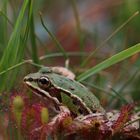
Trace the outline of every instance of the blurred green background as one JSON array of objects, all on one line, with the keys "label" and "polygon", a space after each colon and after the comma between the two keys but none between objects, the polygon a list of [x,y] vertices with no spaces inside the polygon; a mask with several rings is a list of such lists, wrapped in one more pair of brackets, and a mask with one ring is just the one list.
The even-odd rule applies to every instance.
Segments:
[{"label": "blurred green background", "polygon": [[[4,92],[11,91],[14,89],[20,89],[23,77],[27,74],[38,70],[38,65],[53,66],[64,66],[69,59],[69,67],[77,76],[92,67],[113,55],[136,44],[140,41],[139,32],[140,34],[140,15],[136,13],[140,10],[140,0],[70,0],[69,1],[63,0],[56,1],[48,0],[26,0],[22,1],[16,0],[1,0],[0,3],[0,74],[0,85],[1,97]],[[140,75],[139,71],[140,63],[139,54],[135,54],[130,58],[107,69],[87,78],[83,83],[89,87],[101,100],[103,104],[110,108],[120,106],[125,99],[128,103],[140,99],[139,93],[140,91],[139,85],[140,79]],[[85,61],[89,55],[89,54],[95,50],[96,51],[90,60]],[[108,103],[113,100],[111,104]],[[33,62],[29,61],[30,58]]]}]

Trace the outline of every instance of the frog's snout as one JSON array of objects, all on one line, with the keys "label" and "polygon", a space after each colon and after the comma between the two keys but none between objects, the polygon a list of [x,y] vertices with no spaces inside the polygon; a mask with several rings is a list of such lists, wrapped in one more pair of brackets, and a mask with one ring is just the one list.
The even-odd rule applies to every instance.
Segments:
[{"label": "frog's snout", "polygon": [[27,82],[33,82],[35,80],[33,78],[29,77],[25,76],[27,77],[24,77],[23,81],[26,83]]}]

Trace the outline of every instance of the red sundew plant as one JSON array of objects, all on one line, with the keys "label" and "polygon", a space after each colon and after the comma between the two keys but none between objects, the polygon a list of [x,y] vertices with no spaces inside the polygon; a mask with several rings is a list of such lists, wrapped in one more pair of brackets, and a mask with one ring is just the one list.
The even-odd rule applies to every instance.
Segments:
[{"label": "red sundew plant", "polygon": [[113,132],[114,134],[121,131],[121,128],[122,130],[124,125],[128,120],[129,122],[129,120],[131,116],[130,115],[132,114],[130,114],[132,110],[133,108],[134,110],[134,105],[133,104],[129,104],[131,105],[124,106],[121,108],[119,116],[115,122],[115,124],[114,122],[112,126]]},{"label": "red sundew plant", "polygon": [[95,113],[84,116],[80,116],[76,117],[72,116],[70,111],[67,107],[63,106],[60,106],[60,112],[59,112],[55,115],[50,115],[52,111],[49,108],[49,113],[46,104],[33,102],[29,105],[29,98],[22,93],[21,95],[16,93],[17,94],[12,95],[11,98],[11,109],[14,118],[13,121],[16,121],[17,125],[20,130],[21,136],[27,139],[38,140],[45,140],[46,138],[51,136],[53,138],[55,137],[65,139],[83,139],[83,140],[87,139],[89,140],[95,138],[93,139],[99,140],[110,139],[122,137],[125,139],[130,137],[133,138],[138,137],[139,128],[138,123],[138,121],[134,122],[135,126],[130,123],[132,121],[138,118],[138,114],[137,116],[131,113],[134,108],[134,104],[127,105],[122,107],[120,111],[111,111],[106,113],[106,115],[99,113]]},{"label": "red sundew plant", "polygon": [[38,132],[34,135],[32,135],[32,132],[33,130],[43,126],[47,121],[48,123],[48,110],[43,103],[33,103],[33,100],[30,104],[30,100],[29,97],[27,97],[25,93],[18,92],[14,92],[11,97],[11,105],[10,109],[12,113],[12,119],[13,125],[15,121],[17,127],[21,134],[19,135],[23,135],[23,137],[35,139],[37,138],[37,139],[43,136],[42,133],[43,135],[42,131],[36,131]]},{"label": "red sundew plant", "polygon": [[[28,138],[33,139],[39,139],[43,137],[44,137],[45,133],[43,130],[44,125],[48,122],[48,112],[46,107],[43,106],[45,105],[37,104],[38,103],[34,104],[30,107],[25,108],[25,109],[22,114],[21,126],[23,134]],[[42,112],[43,110],[44,115],[43,117]]]},{"label": "red sundew plant", "polygon": [[[74,119],[72,124],[68,127],[66,129],[66,134],[72,136],[70,135],[75,134],[84,138],[85,139],[92,139],[94,138],[98,140],[111,139],[115,138],[116,136],[119,140],[122,136],[124,139],[129,138],[129,133],[130,131],[131,133],[133,129],[134,135],[134,136],[131,134],[130,136],[134,138],[137,130],[137,136],[139,132],[139,126],[138,121],[136,122],[137,126],[134,127],[133,125],[127,125],[132,119],[133,121],[134,114],[131,114],[131,112],[134,108],[134,105],[132,104],[124,106],[120,109],[122,110],[117,112],[112,116],[114,118],[113,121],[111,117],[108,117],[110,112],[107,112],[107,119],[104,115],[98,114],[93,114],[79,119],[79,118]],[[138,115],[137,118],[139,118]],[[115,116],[116,114],[116,117],[114,117]]]},{"label": "red sundew plant", "polygon": [[42,102],[38,103],[32,101],[30,104],[30,98],[25,94],[27,93],[14,92],[10,98],[11,102],[11,111],[13,115],[13,120],[17,125],[18,131],[20,131],[20,137],[24,137],[25,139],[40,140],[44,140],[48,137],[54,138],[55,137],[59,139],[63,138],[68,139],[89,139],[102,140],[111,138],[122,137],[127,138],[132,137],[130,138],[138,137],[138,129],[139,131],[138,121],[134,122],[136,126],[132,125],[130,122],[135,120],[138,119],[138,115],[131,114],[134,108],[134,104],[130,104],[122,107],[120,111],[112,111],[105,113],[107,114],[95,113],[84,116],[80,116],[76,117],[72,116],[70,111],[67,107],[63,106],[60,106],[60,111],[55,115],[49,115],[52,113],[51,109],[46,106],[47,105]]},{"label": "red sundew plant", "polygon": [[22,113],[25,107],[25,104],[27,104],[26,101],[27,101],[27,97],[25,95],[21,94],[18,93],[20,92],[13,92],[10,98],[10,106],[13,117],[15,120],[19,128],[20,126]]}]

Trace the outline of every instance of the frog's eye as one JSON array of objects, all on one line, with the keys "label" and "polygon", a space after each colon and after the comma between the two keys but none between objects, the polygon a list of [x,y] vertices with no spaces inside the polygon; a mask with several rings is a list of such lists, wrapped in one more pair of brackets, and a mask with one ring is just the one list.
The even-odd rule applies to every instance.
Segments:
[{"label": "frog's eye", "polygon": [[39,86],[46,88],[50,86],[50,82],[48,78],[46,77],[41,77],[38,81]]}]

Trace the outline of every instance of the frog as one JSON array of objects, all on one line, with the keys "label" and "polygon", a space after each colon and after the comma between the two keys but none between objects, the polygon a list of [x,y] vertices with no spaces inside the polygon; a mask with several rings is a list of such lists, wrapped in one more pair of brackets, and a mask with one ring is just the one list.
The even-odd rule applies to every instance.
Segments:
[{"label": "frog", "polygon": [[53,67],[44,67],[39,70],[39,71],[35,73],[31,73],[24,77],[24,83],[37,95],[48,100],[48,101],[52,102],[52,103],[56,109],[57,110],[59,110],[59,107],[63,105],[69,108],[71,112],[72,112],[78,116],[79,114],[86,115],[99,112],[101,113],[105,113],[105,111],[104,109],[97,98],[89,89],[79,82],[60,73],[53,69]]}]

